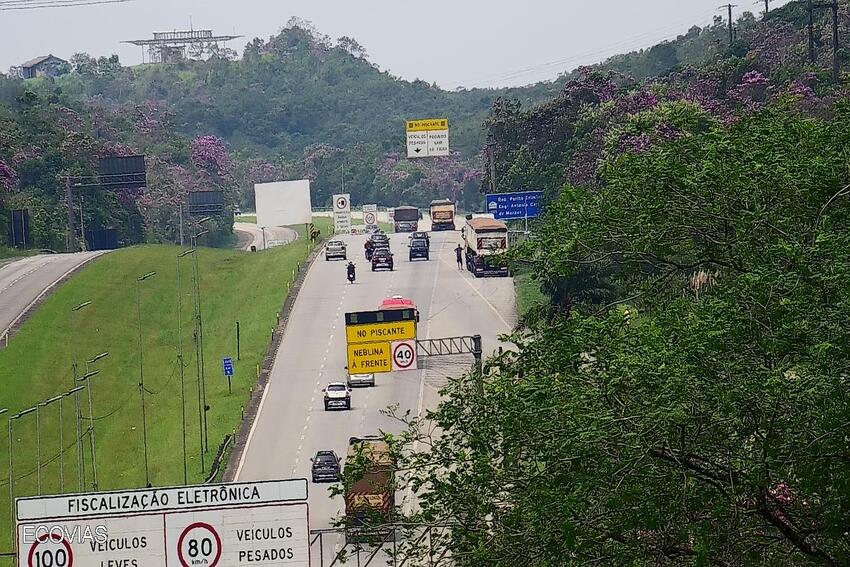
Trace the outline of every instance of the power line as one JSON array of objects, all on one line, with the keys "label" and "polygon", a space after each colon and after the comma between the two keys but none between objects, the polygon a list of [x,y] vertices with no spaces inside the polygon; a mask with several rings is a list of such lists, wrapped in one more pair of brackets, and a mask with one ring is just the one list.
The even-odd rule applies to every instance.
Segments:
[{"label": "power line", "polygon": [[134,0],[6,0],[0,2],[0,11],[27,10],[67,7],[96,5],[107,4],[115,4],[129,2]]},{"label": "power line", "polygon": [[[483,76],[464,83],[465,88],[473,88],[487,82],[498,82],[520,78],[527,75],[535,74],[555,69],[562,68],[566,65],[587,59],[594,56],[606,54],[618,49],[636,49],[645,46],[647,40],[651,40],[660,33],[666,34],[678,30],[694,21],[693,17],[679,22],[673,23],[614,42],[603,47],[575,54],[568,57],[529,67]],[[703,20],[715,12],[709,12],[698,18]]]}]

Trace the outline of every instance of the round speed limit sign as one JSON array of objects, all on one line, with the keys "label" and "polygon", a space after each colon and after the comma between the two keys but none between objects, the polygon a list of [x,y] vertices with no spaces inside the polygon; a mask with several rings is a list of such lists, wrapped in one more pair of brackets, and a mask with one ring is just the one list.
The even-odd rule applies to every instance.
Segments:
[{"label": "round speed limit sign", "polygon": [[392,344],[392,362],[394,371],[398,371],[413,370],[417,368],[416,363],[416,348],[415,341],[397,341]]},{"label": "round speed limit sign", "polygon": [[346,197],[341,196],[337,198],[336,202],[336,206],[337,210],[341,210],[342,211],[347,209],[348,207],[348,201]]},{"label": "round speed limit sign", "polygon": [[42,534],[30,548],[27,558],[27,563],[28,567],[71,567],[74,565],[72,548],[68,540],[56,533]]},{"label": "round speed limit sign", "polygon": [[375,218],[375,214],[371,212],[368,212],[364,214],[364,223],[368,225],[374,225],[376,220]]},{"label": "round speed limit sign", "polygon": [[196,522],[186,527],[181,534],[178,541],[178,557],[183,567],[189,567],[200,565],[207,567],[217,567],[222,554],[222,543],[219,535],[212,525],[202,522]]}]

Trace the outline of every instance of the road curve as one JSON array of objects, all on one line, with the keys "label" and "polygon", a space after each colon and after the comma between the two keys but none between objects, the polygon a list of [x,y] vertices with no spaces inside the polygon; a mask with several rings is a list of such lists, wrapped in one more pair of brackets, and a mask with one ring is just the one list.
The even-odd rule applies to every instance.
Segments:
[{"label": "road curve", "polygon": [[0,266],[0,345],[6,345],[7,334],[11,335],[10,330],[19,325],[31,305],[41,299],[48,293],[64,278],[104,252],[84,252],[72,254],[47,254],[23,258]]},{"label": "road curve", "polygon": [[[251,246],[255,246],[257,250],[264,250],[264,244],[263,231],[256,224],[235,222],[234,225],[234,231],[237,237],[236,249],[246,251],[251,249]],[[270,227],[265,229],[265,243],[269,248],[287,244],[297,239],[297,231],[286,227]]]},{"label": "road curve", "polygon": [[[320,256],[310,268],[295,304],[236,475],[238,481],[310,477],[310,459],[317,450],[333,449],[344,459],[349,436],[400,430],[401,424],[380,412],[395,403],[402,414],[408,409],[416,416],[437,403],[439,390],[449,376],[458,376],[471,366],[472,356],[443,357],[422,361],[421,370],[377,375],[375,388],[355,389],[352,395],[353,408],[349,411],[325,412],[321,390],[328,382],[344,380],[346,360],[344,317],[345,312],[375,309],[382,298],[399,293],[413,299],[420,309],[419,338],[434,338],[481,334],[487,355],[499,347],[498,335],[511,331],[516,322],[513,283],[510,278],[476,279],[456,266],[454,250],[460,238],[459,232],[431,233],[431,261],[408,262],[407,253],[408,234],[389,235],[397,266],[393,272],[372,273],[361,252],[364,236],[344,236],[357,267],[357,281],[353,285],[346,283],[344,262],[326,261]],[[344,508],[341,497],[330,498],[326,485],[309,484],[310,529],[329,528]],[[324,538],[325,565],[329,565],[344,541],[334,534]],[[314,566],[322,564],[316,544],[312,550]],[[405,505],[405,495],[398,494],[397,505]]]}]

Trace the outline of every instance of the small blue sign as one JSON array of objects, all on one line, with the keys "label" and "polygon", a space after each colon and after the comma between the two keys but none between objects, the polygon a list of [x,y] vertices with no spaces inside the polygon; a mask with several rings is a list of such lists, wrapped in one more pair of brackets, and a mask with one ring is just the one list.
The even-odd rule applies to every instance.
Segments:
[{"label": "small blue sign", "polygon": [[224,375],[227,377],[233,377],[234,373],[233,359],[231,357],[227,357],[223,359],[223,363]]},{"label": "small blue sign", "polygon": [[524,192],[508,193],[486,195],[486,200],[487,212],[493,214],[496,220],[511,220],[531,218],[537,218],[540,214],[540,205],[543,193],[542,191],[528,191]]}]

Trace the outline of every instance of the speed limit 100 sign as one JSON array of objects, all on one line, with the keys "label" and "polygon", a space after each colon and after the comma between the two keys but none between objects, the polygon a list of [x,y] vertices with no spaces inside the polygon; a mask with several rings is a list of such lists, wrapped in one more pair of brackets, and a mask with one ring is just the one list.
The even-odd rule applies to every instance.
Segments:
[{"label": "speed limit 100 sign", "polygon": [[403,371],[416,370],[418,366],[416,352],[416,340],[408,340],[406,341],[398,341],[391,343],[392,363],[392,367],[393,371]]}]

